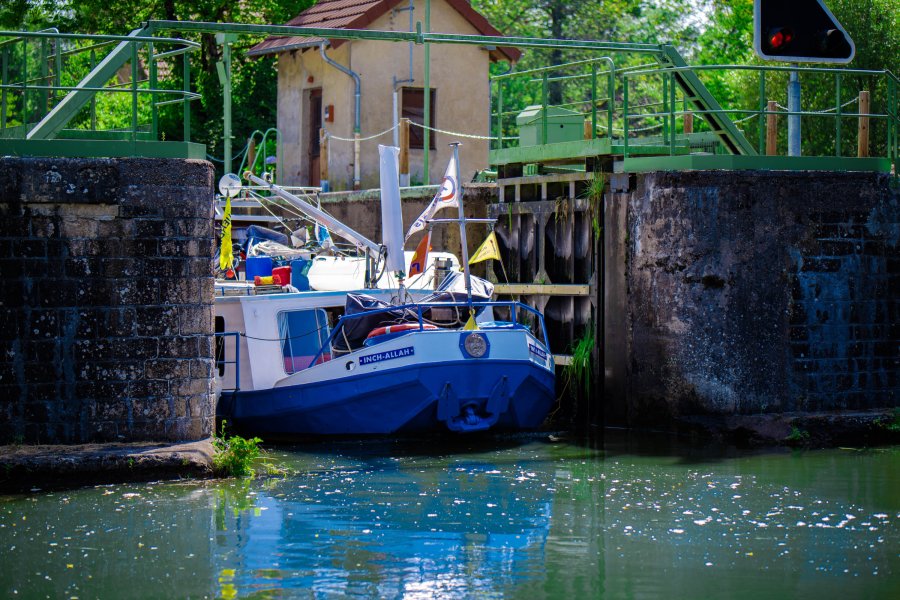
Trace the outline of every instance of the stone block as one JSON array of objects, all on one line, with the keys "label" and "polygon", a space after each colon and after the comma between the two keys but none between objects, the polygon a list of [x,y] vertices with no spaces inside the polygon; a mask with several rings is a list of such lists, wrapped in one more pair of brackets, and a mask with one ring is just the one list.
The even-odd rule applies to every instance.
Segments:
[{"label": "stone block", "polygon": [[147,379],[181,379],[191,376],[192,361],[183,359],[163,359],[162,358],[148,360],[144,362],[144,366],[143,377]]},{"label": "stone block", "polygon": [[211,334],[213,331],[214,308],[211,303],[209,305],[189,306],[183,306],[179,312],[179,331],[181,335]]}]

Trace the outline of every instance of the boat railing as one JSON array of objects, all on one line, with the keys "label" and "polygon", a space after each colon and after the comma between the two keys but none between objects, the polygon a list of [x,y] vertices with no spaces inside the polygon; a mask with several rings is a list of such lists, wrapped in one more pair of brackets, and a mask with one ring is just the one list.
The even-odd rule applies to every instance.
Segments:
[{"label": "boat railing", "polygon": [[[226,390],[236,392],[240,391],[240,332],[236,331],[214,333],[216,341],[215,348],[215,367],[222,374],[226,365],[234,365],[234,387]],[[226,354],[225,337],[234,337],[234,360],[226,360]]]},{"label": "boat railing", "polygon": [[[331,349],[334,341],[341,333],[346,322],[359,318],[384,313],[402,313],[407,314],[411,317],[415,314],[419,327],[419,331],[425,331],[425,324],[424,311],[431,308],[469,308],[473,309],[486,308],[508,308],[510,312],[510,317],[512,325],[519,324],[517,311],[521,310],[534,316],[537,321],[544,346],[549,349],[549,340],[543,315],[536,309],[520,302],[510,301],[489,301],[487,302],[438,302],[414,303],[392,306],[370,310],[351,315],[345,315],[340,318],[326,341],[307,366],[307,369],[320,362],[328,362],[324,355],[327,349]],[[334,358],[334,351],[330,354]]]}]

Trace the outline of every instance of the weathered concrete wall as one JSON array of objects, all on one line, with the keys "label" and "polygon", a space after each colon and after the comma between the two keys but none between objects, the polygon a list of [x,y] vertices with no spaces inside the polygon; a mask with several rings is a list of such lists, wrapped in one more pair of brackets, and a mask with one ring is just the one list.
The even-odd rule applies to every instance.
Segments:
[{"label": "weathered concrete wall", "polygon": [[213,346],[212,339],[213,272],[212,166],[202,161],[129,159],[24,159],[0,158],[0,419],[0,442],[57,443],[196,440],[210,435],[214,419],[212,389]]},{"label": "weathered concrete wall", "polygon": [[[608,266],[607,305],[625,313],[607,314],[606,329],[607,345],[607,390],[625,390],[610,399],[610,414],[635,422],[663,421],[686,415],[721,415],[870,409],[900,406],[900,256],[900,212],[897,189],[886,175],[833,173],[743,172],[686,172],[639,175],[633,193],[612,195],[607,198],[606,227],[624,215],[628,224],[621,246],[607,250],[607,261],[625,261],[619,277]],[[609,362],[618,352],[626,357],[624,363]]]}]

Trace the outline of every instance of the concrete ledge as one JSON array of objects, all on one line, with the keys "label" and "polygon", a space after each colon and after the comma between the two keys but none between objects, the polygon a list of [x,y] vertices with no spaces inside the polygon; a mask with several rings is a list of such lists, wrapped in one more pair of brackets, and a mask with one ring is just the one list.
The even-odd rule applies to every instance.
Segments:
[{"label": "concrete ledge", "polygon": [[162,444],[132,443],[66,445],[18,445],[0,446],[0,493],[28,491],[37,488],[41,489],[75,487],[84,485],[185,478],[208,478],[212,476],[212,459],[214,451],[211,441],[207,439],[195,442],[168,445]]},{"label": "concrete ledge", "polygon": [[688,433],[699,440],[714,440],[736,444],[740,446],[762,446],[783,445],[799,447],[831,447],[842,446],[865,447],[900,443],[900,433],[887,427],[896,417],[893,409],[866,411],[837,411],[816,413],[796,412],[775,414],[682,416],[675,421],[680,433]]}]

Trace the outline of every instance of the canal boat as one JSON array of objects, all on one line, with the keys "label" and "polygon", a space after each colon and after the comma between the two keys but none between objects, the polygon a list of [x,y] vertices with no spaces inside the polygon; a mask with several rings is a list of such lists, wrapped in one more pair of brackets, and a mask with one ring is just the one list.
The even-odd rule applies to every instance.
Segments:
[{"label": "canal boat", "polygon": [[[310,216],[368,251],[373,261],[373,272],[386,269],[401,277],[399,288],[332,291],[317,290],[268,294],[227,293],[224,287],[216,298],[217,361],[219,393],[216,416],[226,421],[238,432],[273,439],[343,435],[353,436],[433,432],[466,433],[489,430],[528,430],[540,427],[555,402],[554,363],[541,313],[522,303],[492,301],[493,285],[470,274],[464,250],[462,272],[450,272],[436,289],[407,289],[403,284],[404,255],[396,165],[396,154],[382,149],[382,189],[384,244],[375,244],[313,206]],[[312,208],[275,185],[248,175],[250,182],[265,186],[303,211]],[[461,232],[465,222],[460,201]],[[400,226],[387,225],[392,218]]]}]

